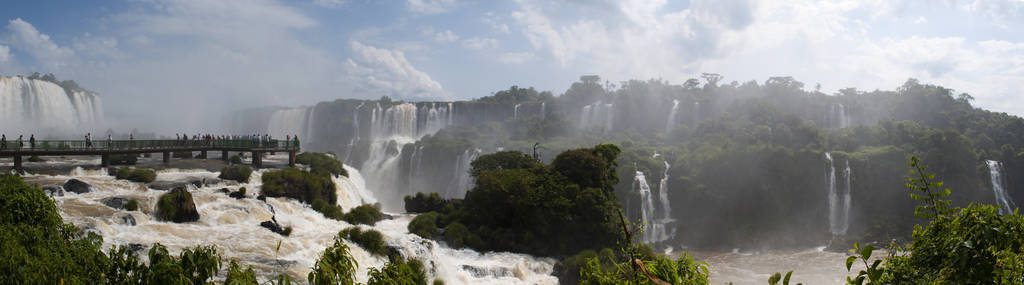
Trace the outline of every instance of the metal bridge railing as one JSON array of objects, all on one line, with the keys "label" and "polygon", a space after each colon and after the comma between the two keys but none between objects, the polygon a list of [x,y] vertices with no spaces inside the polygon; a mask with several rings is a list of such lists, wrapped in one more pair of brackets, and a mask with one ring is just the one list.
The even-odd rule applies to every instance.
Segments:
[{"label": "metal bridge railing", "polygon": [[49,150],[60,151],[83,150],[162,150],[181,149],[185,148],[198,150],[222,148],[246,148],[255,150],[266,149],[282,149],[286,150],[299,149],[300,145],[297,140],[284,141],[278,140],[261,141],[244,139],[236,140],[109,140],[95,140],[90,143],[84,140],[37,140],[34,145],[27,140],[20,143],[16,141],[7,141],[5,145],[0,146],[0,151],[19,150]]}]

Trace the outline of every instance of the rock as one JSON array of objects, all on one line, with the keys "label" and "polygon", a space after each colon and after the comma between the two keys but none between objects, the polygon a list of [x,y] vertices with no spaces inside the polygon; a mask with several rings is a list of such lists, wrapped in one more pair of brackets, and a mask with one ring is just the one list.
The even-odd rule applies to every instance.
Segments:
[{"label": "rock", "polygon": [[136,220],[133,215],[129,214],[127,214],[121,217],[121,219],[122,223],[128,225],[132,226],[136,226],[137,224]]},{"label": "rock", "polygon": [[133,244],[129,244],[128,247],[132,252],[139,253],[143,252],[147,247],[145,245],[141,244],[131,243]]},{"label": "rock", "polygon": [[158,190],[163,190],[167,191],[172,190],[178,188],[183,188],[191,183],[185,182],[163,181],[154,181],[156,182],[149,183],[147,187]]},{"label": "rock", "polygon": [[87,193],[93,190],[93,186],[87,183],[77,179],[70,179],[64,183],[63,187],[66,191],[70,191],[78,194]]},{"label": "rock", "polygon": [[270,230],[283,236],[287,236],[290,235],[290,230],[286,230],[285,228],[280,226],[275,220],[270,220],[272,221],[265,221],[260,223],[260,227],[261,226]]},{"label": "rock", "polygon": [[202,183],[204,186],[215,185],[222,183],[222,180],[217,178],[203,178]]},{"label": "rock", "polygon": [[48,186],[43,188],[44,193],[49,196],[54,197],[63,197],[65,193],[64,192],[63,188],[59,186]]},{"label": "rock", "polygon": [[156,218],[163,221],[170,221],[178,223],[193,222],[199,220],[200,216],[191,194],[185,187],[179,187],[160,197],[156,207]]},{"label": "rock", "polygon": [[219,193],[223,193],[227,194],[232,192],[227,188],[222,188],[218,190]]},{"label": "rock", "polygon": [[230,197],[237,199],[241,199],[246,198],[246,193],[242,191],[237,191],[229,194],[229,198]]},{"label": "rock", "polygon": [[264,195],[261,195],[257,196],[257,198],[258,200],[263,201],[265,202],[266,200],[266,196]]},{"label": "rock", "polygon": [[120,209],[118,210],[124,209],[125,205],[128,201],[128,199],[119,197],[112,197],[108,198],[101,199],[101,203],[115,209]]}]

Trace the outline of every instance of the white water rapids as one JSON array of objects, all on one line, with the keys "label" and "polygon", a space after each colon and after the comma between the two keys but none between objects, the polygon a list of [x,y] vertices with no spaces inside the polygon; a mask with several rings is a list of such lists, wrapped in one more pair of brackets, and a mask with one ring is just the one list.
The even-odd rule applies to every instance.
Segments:
[{"label": "white water rapids", "polygon": [[[291,199],[267,198],[265,203],[255,199],[261,185],[262,170],[255,171],[247,183],[223,182],[198,188],[189,187],[200,215],[200,221],[182,224],[158,221],[152,217],[157,199],[167,191],[149,189],[143,184],[114,179],[103,170],[75,170],[66,175],[26,175],[27,182],[45,185],[61,184],[72,177],[94,185],[94,191],[82,194],[68,193],[55,198],[64,220],[104,236],[104,246],[139,244],[149,247],[154,243],[164,244],[174,255],[187,246],[215,245],[226,259],[238,259],[243,265],[252,265],[262,279],[269,279],[280,273],[290,274],[302,283],[321,252],[330,245],[339,231],[353,225],[324,217],[309,206]],[[418,258],[423,261],[430,279],[442,279],[448,284],[557,284],[557,279],[551,275],[555,260],[510,253],[480,253],[466,249],[456,249],[410,234],[406,228],[413,215],[393,214],[394,218],[382,221],[372,227],[361,225],[364,229],[370,228],[380,231],[385,237],[385,242],[406,257]],[[373,192],[365,188],[360,174],[355,168],[345,167],[351,178],[335,178],[340,204],[346,211],[359,204],[374,202]],[[387,258],[372,256],[355,244],[349,243],[352,254],[358,262],[357,279],[366,282],[368,268],[382,266]],[[220,174],[203,170],[172,170],[158,171],[158,181],[191,181],[204,178],[211,180]],[[118,210],[104,205],[100,200],[117,197],[139,200],[140,211]],[[258,225],[274,216],[281,225],[293,227],[292,235],[285,238]],[[217,190],[224,188],[234,191],[243,186],[248,189],[246,199],[235,199]],[[125,217],[130,215],[138,224],[130,226]]]}]

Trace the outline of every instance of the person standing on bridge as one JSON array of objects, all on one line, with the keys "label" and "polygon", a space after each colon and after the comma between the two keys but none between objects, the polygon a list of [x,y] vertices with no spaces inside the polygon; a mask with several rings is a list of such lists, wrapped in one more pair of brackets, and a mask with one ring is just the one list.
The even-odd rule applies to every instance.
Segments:
[{"label": "person standing on bridge", "polygon": [[87,135],[85,137],[86,144],[87,148],[91,148],[92,146],[91,133],[87,133]]},{"label": "person standing on bridge", "polygon": [[23,140],[23,135],[19,135],[18,141],[19,145],[19,149],[23,148],[24,145]]},{"label": "person standing on bridge", "polygon": [[4,134],[0,134],[0,149],[6,149],[7,147],[7,142],[6,135]]},{"label": "person standing on bridge", "polygon": [[30,137],[30,148],[34,150],[35,146],[36,138],[35,140],[34,134],[31,134]]}]

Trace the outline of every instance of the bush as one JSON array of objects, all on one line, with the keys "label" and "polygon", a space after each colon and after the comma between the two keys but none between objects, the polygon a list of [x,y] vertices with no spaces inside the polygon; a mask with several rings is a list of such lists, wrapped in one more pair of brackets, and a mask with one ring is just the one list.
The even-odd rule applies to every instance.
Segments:
[{"label": "bush", "polygon": [[382,256],[386,255],[388,250],[386,245],[383,239],[383,235],[378,231],[372,229],[364,232],[358,227],[351,227],[341,231],[339,235],[344,238],[349,240],[357,244],[362,248],[373,255]]},{"label": "bush", "polygon": [[288,168],[280,170],[267,172],[262,175],[263,186],[260,193],[268,197],[283,197],[292,198],[307,203],[312,203],[316,200],[322,200],[326,203],[331,205],[336,204],[336,198],[335,185],[330,177],[314,174],[307,171],[303,171],[292,168]]},{"label": "bush", "polygon": [[355,270],[357,266],[355,259],[351,256],[349,247],[342,239],[340,235],[335,237],[333,245],[325,249],[316,262],[312,270],[308,275],[307,280],[309,284],[355,284]]},{"label": "bush", "polygon": [[429,213],[424,213],[417,216],[411,220],[407,227],[410,232],[424,238],[430,239],[438,232],[437,221],[439,215],[435,212],[427,212]]},{"label": "bush", "polygon": [[136,165],[138,158],[138,154],[111,154],[108,158],[109,164],[114,165]]},{"label": "bush", "polygon": [[221,169],[221,173],[218,177],[222,179],[234,180],[240,183],[244,183],[248,182],[251,175],[253,171],[251,167],[244,165],[233,165],[229,166],[226,166]]},{"label": "bush", "polygon": [[313,201],[312,206],[313,209],[321,213],[326,217],[331,218],[337,220],[342,220],[344,217],[343,209],[339,206],[335,204],[330,204],[319,199]]},{"label": "bush", "polygon": [[155,215],[160,220],[180,223],[198,221],[200,217],[191,195],[185,188],[179,187],[161,196],[158,201]]},{"label": "bush", "polygon": [[466,227],[460,223],[456,222],[453,222],[445,227],[445,240],[451,248],[460,248],[465,245],[467,240],[470,240],[470,236],[472,235]]},{"label": "bush", "polygon": [[36,155],[35,155],[28,157],[27,161],[32,162],[44,162],[47,161],[43,159]]},{"label": "bush", "polygon": [[248,267],[244,270],[242,270],[235,260],[231,260],[229,266],[224,283],[226,285],[255,285],[259,284],[255,273],[251,266]]},{"label": "bush", "polygon": [[296,158],[296,162],[302,164],[309,165],[312,173],[325,174],[348,176],[347,172],[344,168],[343,163],[327,155],[322,153],[305,152],[297,155]]},{"label": "bush", "polygon": [[138,210],[139,204],[138,206],[138,201],[134,199],[131,199],[127,201],[124,206],[125,210],[130,211],[134,211]]},{"label": "bush", "polygon": [[374,205],[362,205],[352,209],[351,211],[345,214],[341,219],[353,225],[358,224],[364,224],[372,226],[383,218],[383,216],[378,207]]},{"label": "bush", "polygon": [[419,285],[427,285],[427,280],[423,264],[417,259],[410,259],[407,261],[400,256],[396,256],[391,258],[381,269],[374,268],[370,268],[368,273],[369,277],[367,285],[387,285],[396,284]]},{"label": "bush", "polygon": [[237,154],[230,157],[230,163],[233,164],[241,164],[242,162],[242,158],[238,155]]},{"label": "bush", "polygon": [[404,196],[405,207],[406,213],[422,213],[434,211],[435,212],[441,212],[449,202],[448,200],[442,198],[438,193],[434,192],[428,195],[421,192],[419,192],[413,196]]},{"label": "bush", "polygon": [[135,182],[146,183],[150,183],[154,181],[157,175],[155,171],[150,169],[133,168],[129,167],[119,168],[114,176],[118,179],[122,179],[131,181]]}]

